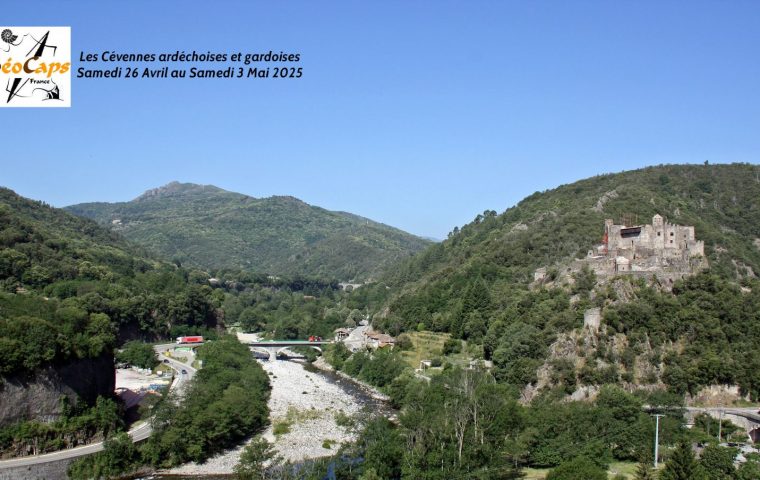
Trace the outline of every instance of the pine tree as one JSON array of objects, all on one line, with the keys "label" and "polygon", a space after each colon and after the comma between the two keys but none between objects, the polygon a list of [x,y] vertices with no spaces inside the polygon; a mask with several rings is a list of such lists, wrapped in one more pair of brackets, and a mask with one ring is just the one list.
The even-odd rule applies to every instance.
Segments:
[{"label": "pine tree", "polygon": [[680,442],[669,458],[660,476],[660,480],[704,480],[703,470],[699,466],[696,460],[690,445],[685,442]]},{"label": "pine tree", "polygon": [[656,480],[656,475],[652,465],[653,461],[653,455],[647,451],[646,453],[642,454],[639,460],[636,470],[634,478],[636,480]]}]

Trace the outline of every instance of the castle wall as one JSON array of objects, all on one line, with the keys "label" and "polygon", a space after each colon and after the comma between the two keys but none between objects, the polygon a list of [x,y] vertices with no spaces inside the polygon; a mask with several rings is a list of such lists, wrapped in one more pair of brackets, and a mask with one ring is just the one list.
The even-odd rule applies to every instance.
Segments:
[{"label": "castle wall", "polygon": [[[560,269],[565,277],[588,266],[601,282],[621,274],[651,280],[654,276],[661,285],[669,289],[675,281],[698,272],[708,266],[704,253],[704,242],[695,239],[695,227],[668,224],[660,215],[655,215],[652,220],[652,224],[630,227],[615,224],[610,218],[605,221],[605,233],[606,243],[594,247],[584,259],[578,259]],[[534,282],[543,281],[546,276],[547,268],[539,268],[534,274]]]},{"label": "castle wall", "polygon": [[605,220],[605,228],[607,243],[591,251],[585,262],[594,270],[598,277],[603,278],[622,273],[645,277],[657,276],[663,282],[670,283],[706,266],[704,255],[704,242],[695,240],[695,227],[669,224],[659,215],[654,215],[651,224],[635,226],[615,225],[611,219]]},{"label": "castle wall", "polygon": [[[653,251],[655,255],[664,255],[672,258],[680,256],[682,252],[688,252],[689,256],[704,255],[704,246],[702,241],[696,241],[694,227],[669,224],[656,214],[651,224],[633,227],[627,227],[623,225],[615,225],[610,219],[605,222],[609,252],[632,260],[637,253],[652,254],[648,252],[644,253],[642,249]],[[624,231],[632,231],[639,230],[637,234],[625,234]]]}]

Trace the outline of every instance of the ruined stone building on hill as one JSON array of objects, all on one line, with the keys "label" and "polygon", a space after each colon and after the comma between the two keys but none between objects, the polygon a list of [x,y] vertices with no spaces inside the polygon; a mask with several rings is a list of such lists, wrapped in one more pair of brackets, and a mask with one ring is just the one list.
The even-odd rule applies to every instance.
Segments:
[{"label": "ruined stone building on hill", "polygon": [[[638,225],[615,224],[611,218],[605,221],[602,242],[589,251],[586,258],[573,261],[566,272],[570,273],[578,271],[586,265],[594,271],[601,282],[618,275],[630,275],[644,277],[648,279],[654,276],[665,285],[672,285],[674,281],[688,275],[694,274],[707,267],[707,260],[704,253],[704,242],[696,239],[695,227],[668,223],[660,214],[653,215],[652,224]],[[543,281],[547,272],[546,267],[536,270],[535,281]]]}]

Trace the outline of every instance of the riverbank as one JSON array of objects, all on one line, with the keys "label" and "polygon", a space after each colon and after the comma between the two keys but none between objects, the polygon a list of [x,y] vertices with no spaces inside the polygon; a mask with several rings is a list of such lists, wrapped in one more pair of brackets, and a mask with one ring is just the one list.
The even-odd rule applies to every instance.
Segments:
[{"label": "riverbank", "polygon": [[381,392],[371,385],[350,376],[338,370],[336,370],[321,356],[310,364],[314,367],[325,372],[330,372],[344,379],[352,382],[363,389],[368,395],[377,400],[384,402],[390,401],[390,397],[387,395]]},{"label": "riverbank", "polygon": [[[333,455],[341,444],[355,440],[357,434],[346,420],[355,418],[361,411],[365,403],[360,397],[359,392],[352,392],[349,382],[329,379],[326,372],[308,372],[300,362],[276,360],[260,362],[269,376],[272,388],[269,404],[271,423],[263,433],[264,438],[272,443],[278,455],[293,462]],[[230,474],[237,463],[244,445],[210,459],[203,464],[191,463],[159,473],[170,475],[219,475]],[[375,398],[374,393],[365,392],[369,397]],[[274,434],[275,426],[279,434]]]}]

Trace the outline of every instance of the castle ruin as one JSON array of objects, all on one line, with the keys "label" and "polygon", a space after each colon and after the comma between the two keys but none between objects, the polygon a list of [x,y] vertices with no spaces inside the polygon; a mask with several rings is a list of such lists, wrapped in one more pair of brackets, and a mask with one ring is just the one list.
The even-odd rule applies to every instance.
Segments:
[{"label": "castle ruin", "polygon": [[[584,259],[574,260],[567,272],[579,271],[586,264],[594,271],[600,281],[619,275],[629,275],[648,278],[655,277],[666,286],[670,286],[676,280],[695,273],[707,267],[707,260],[704,254],[704,242],[696,239],[694,227],[670,224],[661,215],[655,214],[651,224],[637,225],[615,224],[612,219],[605,220],[602,243],[593,248]],[[546,267],[535,272],[535,281],[543,281],[546,274]]]}]

